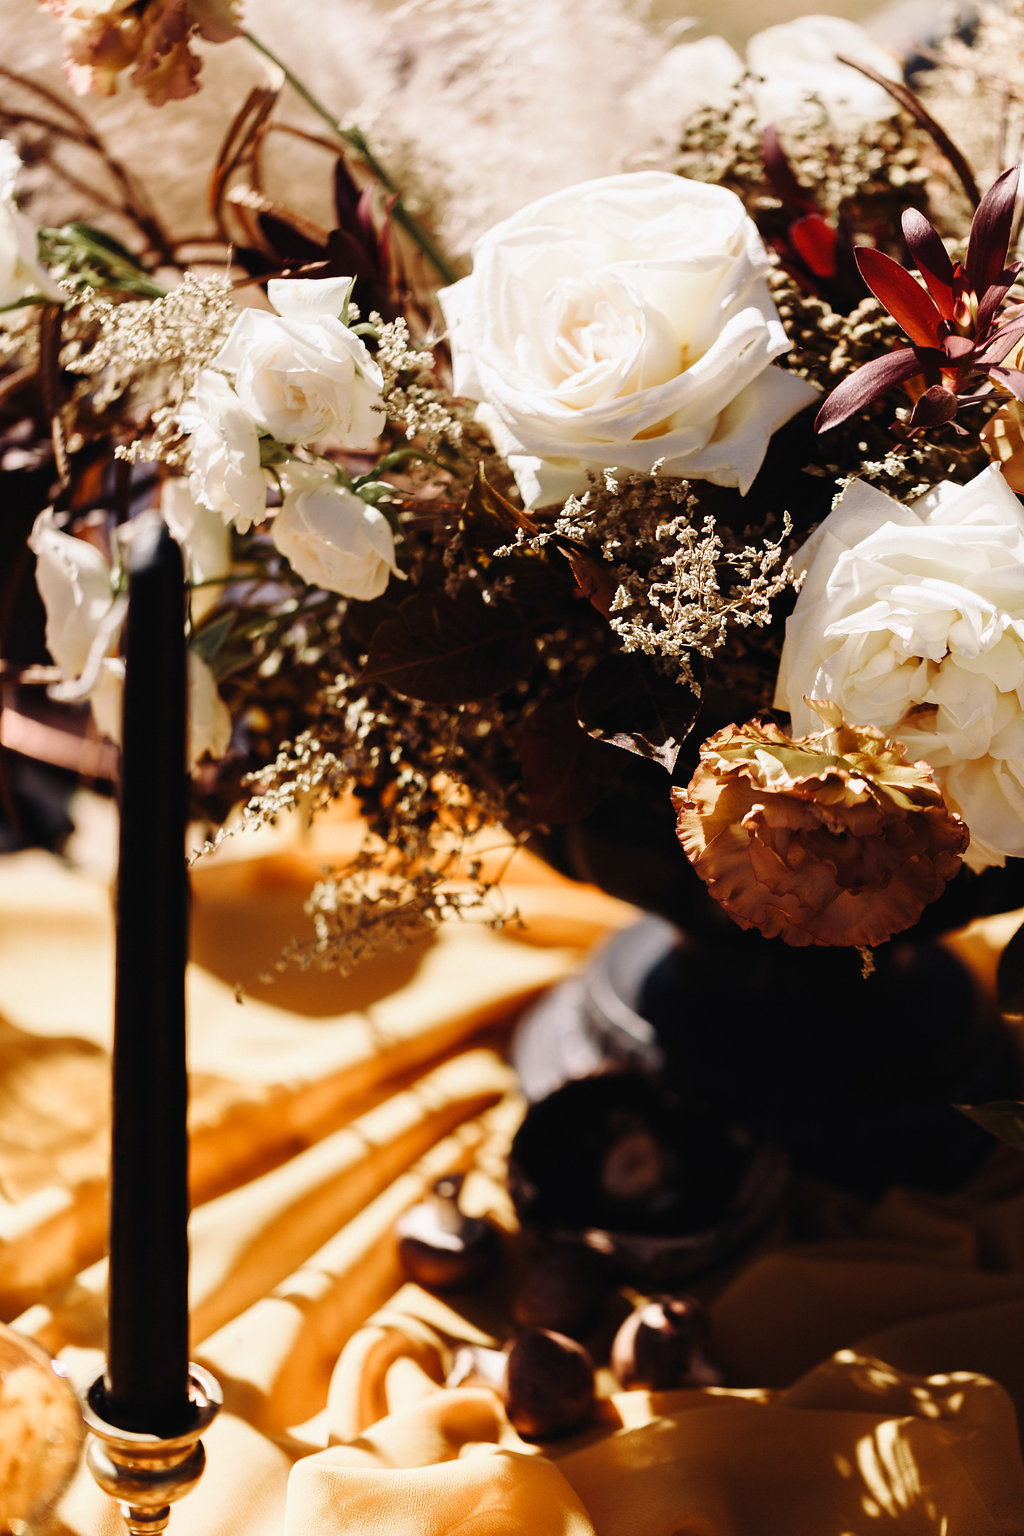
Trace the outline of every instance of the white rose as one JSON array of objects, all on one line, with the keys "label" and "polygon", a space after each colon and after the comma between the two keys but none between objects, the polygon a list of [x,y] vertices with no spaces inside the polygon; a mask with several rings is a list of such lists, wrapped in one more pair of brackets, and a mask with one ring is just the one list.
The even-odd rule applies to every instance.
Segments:
[{"label": "white rose", "polygon": [[189,434],[189,482],[192,495],[200,504],[220,514],[225,523],[233,523],[241,534],[266,517],[266,485],[261,466],[258,428],[223,375],[208,369],[200,371],[192,391],[179,408],[178,417],[182,429]]},{"label": "white rose", "polygon": [[[103,553],[96,547],[57,528],[52,507],[38,516],[28,542],[37,558],[36,579],[46,612],[45,642],[65,682],[51,691],[62,700],[88,699],[97,730],[119,744],[125,661],[116,653],[127,600],[117,592],[114,574]],[[217,693],[215,679],[206,664],[190,651],[188,658],[189,756],[191,768],[205,752],[221,757],[228,749],[231,731],[230,714]]]},{"label": "white rose", "polygon": [[278,314],[248,308],[239,314],[225,343],[213,361],[213,366],[232,374],[239,399],[253,417],[282,442],[304,444],[331,434],[352,449],[368,448],[381,433],[386,419],[382,403],[383,376],[361,340],[337,316],[350,286],[349,279],[275,280],[268,283],[268,296]]},{"label": "white rose", "polygon": [[28,296],[40,294],[46,298],[60,302],[66,297],[37,260],[37,230],[15,206],[15,184],[21,162],[13,146],[7,140],[0,140],[0,307],[10,305]]},{"label": "white rose", "polygon": [[528,507],[554,502],[586,489],[587,471],[605,468],[708,479],[747,492],[775,430],[817,395],[808,382],[768,366],[789,344],[764,280],[769,258],[739,199],[727,190],[654,171],[601,178],[545,197],[489,230],[475,245],[473,273],[438,295],[451,335],[455,392],[482,402],[478,414],[512,468]]},{"label": "white rose", "polygon": [[273,543],[299,576],[310,585],[354,599],[369,600],[380,595],[386,588],[391,574],[400,574],[395,559],[393,534],[384,514],[341,485],[334,476],[313,467],[292,466],[285,481],[286,492],[282,506],[271,527]]},{"label": "white rose", "polygon": [[864,63],[895,83],[903,81],[903,71],[894,55],[874,41],[864,29],[848,18],[826,15],[805,15],[763,30],[750,39],[747,46],[747,66],[753,78],[753,95],[760,120],[768,124],[805,115],[810,102],[821,104],[836,123],[849,127],[885,119],[898,110],[895,101],[882,87],[837,58],[840,54]]},{"label": "white rose", "polygon": [[775,703],[791,713],[795,736],[814,730],[816,718],[805,699],[831,699],[850,722],[877,727],[906,746],[909,759],[929,762],[950,806],[960,813],[972,833],[966,863],[975,870],[1024,855],[1024,510],[993,465],[964,487],[945,482],[908,507],[860,482],[851,486],[803,549],[796,563],[808,572],[784,639]]}]

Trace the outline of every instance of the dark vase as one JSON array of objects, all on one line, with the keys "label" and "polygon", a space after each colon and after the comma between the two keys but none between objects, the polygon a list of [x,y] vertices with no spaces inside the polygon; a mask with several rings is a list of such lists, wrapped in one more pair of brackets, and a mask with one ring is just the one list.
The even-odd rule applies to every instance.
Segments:
[{"label": "dark vase", "polygon": [[659,797],[616,797],[587,820],[558,830],[542,850],[562,871],[591,881],[655,914],[622,932],[596,954],[582,973],[551,993],[524,1020],[514,1044],[514,1060],[528,1097],[540,1100],[568,1080],[610,1071],[639,1071],[661,1082],[696,1111],[786,1154],[794,1173],[872,1198],[895,1183],[947,1191],[976,1173],[995,1144],[953,1106],[1019,1096],[1020,1072],[1014,1041],[964,965],[935,937],[935,928],[1024,902],[1018,883],[999,870],[994,881],[961,873],[925,922],[874,951],[874,974],[863,976],[860,953],[849,949],[797,948],[739,929],[708,896],[673,836],[671,809],[663,789]]}]

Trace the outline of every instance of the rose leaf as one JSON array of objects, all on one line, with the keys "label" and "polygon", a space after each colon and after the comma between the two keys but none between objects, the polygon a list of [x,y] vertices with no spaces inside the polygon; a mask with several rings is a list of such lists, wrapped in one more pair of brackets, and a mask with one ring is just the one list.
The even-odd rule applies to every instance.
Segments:
[{"label": "rose leaf", "polygon": [[660,764],[671,775],[683,741],[689,733],[699,712],[699,697],[682,682],[668,680],[648,657],[633,653],[607,657],[597,663],[584,680],[576,696],[579,722],[591,737]]},{"label": "rose leaf", "polygon": [[372,635],[367,661],[358,681],[382,683],[399,694],[435,703],[454,704],[490,697],[513,685],[529,671],[535,656],[535,644],[516,609],[505,603],[486,604],[474,595],[464,593],[454,599],[441,594],[422,593],[405,601],[394,616],[381,622]]},{"label": "rose leaf", "polygon": [[1024,1151],[1024,1103],[1009,1101],[994,1101],[980,1105],[954,1105],[956,1109],[994,1136],[1015,1149]]}]

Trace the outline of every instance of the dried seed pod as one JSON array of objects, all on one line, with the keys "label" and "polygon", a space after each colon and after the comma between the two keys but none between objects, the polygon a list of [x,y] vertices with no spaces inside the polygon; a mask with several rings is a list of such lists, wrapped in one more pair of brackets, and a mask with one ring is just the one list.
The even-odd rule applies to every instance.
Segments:
[{"label": "dried seed pod", "polygon": [[471,1285],[482,1279],[491,1267],[498,1250],[498,1234],[494,1223],[486,1218],[468,1215],[460,1209],[459,1201],[464,1175],[452,1174],[437,1180],[427,1198],[409,1208],[396,1223],[399,1260],[411,1278],[429,1288],[444,1289]]},{"label": "dried seed pod", "polygon": [[534,1329],[522,1333],[508,1349],[504,1393],[505,1409],[510,1422],[520,1435],[529,1439],[547,1439],[566,1434],[579,1427],[591,1413],[595,1399],[593,1364],[586,1350],[574,1340],[550,1330]]},{"label": "dried seed pod", "polygon": [[623,1388],[645,1387],[652,1390],[672,1390],[683,1387],[716,1384],[722,1377],[704,1357],[703,1348],[709,1333],[709,1323],[703,1308],[692,1297],[660,1297],[641,1303],[620,1326],[612,1345],[611,1365]]}]

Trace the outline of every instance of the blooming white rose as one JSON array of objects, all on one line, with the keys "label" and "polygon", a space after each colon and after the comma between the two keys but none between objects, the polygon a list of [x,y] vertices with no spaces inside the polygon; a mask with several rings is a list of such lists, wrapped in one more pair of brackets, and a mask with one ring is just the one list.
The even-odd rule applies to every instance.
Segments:
[{"label": "blooming white rose", "polygon": [[32,294],[40,294],[51,300],[62,301],[65,295],[37,260],[37,233],[35,228],[16,206],[15,197],[16,178],[21,165],[17,152],[9,141],[0,139],[0,307],[12,304]]},{"label": "blooming white rose", "polygon": [[777,122],[805,115],[809,104],[822,104],[834,122],[851,128],[890,117],[897,109],[895,101],[880,85],[838,60],[840,54],[868,65],[878,73],[895,82],[903,81],[903,71],[894,55],[874,40],[863,27],[844,17],[811,14],[795,18],[755,34],[747,43],[747,67],[754,79],[752,87],[758,115],[762,122]]},{"label": "blooming white rose", "polygon": [[455,391],[482,402],[477,415],[509,462],[528,507],[554,502],[586,489],[587,471],[605,468],[708,479],[747,492],[775,430],[818,394],[806,381],[768,365],[790,346],[764,280],[769,258],[739,199],[728,190],[659,172],[637,172],[599,179],[547,196],[494,227],[475,244],[473,273],[439,294],[451,337]]},{"label": "blooming white rose", "polygon": [[[59,530],[52,507],[38,516],[28,542],[37,558],[36,579],[46,612],[46,645],[65,682],[52,691],[61,699],[88,699],[97,729],[116,743],[120,743],[124,661],[115,653],[127,607],[125,596],[118,593],[113,571],[103,553],[90,543]],[[205,752],[222,757],[227,750],[231,731],[230,714],[218,695],[213,675],[200,657],[188,653],[189,765],[191,769]]]},{"label": "blooming white rose", "polygon": [[806,699],[830,699],[850,722],[877,727],[906,746],[908,759],[930,763],[948,804],[964,818],[972,837],[965,861],[975,870],[1024,855],[1024,510],[993,465],[964,487],[946,481],[907,507],[862,482],[853,484],[802,550],[795,564],[807,574],[786,633],[774,702],[792,715],[794,734],[810,733],[816,718]]},{"label": "blooming white rose", "polygon": [[383,376],[362,341],[337,316],[351,285],[349,279],[304,280],[277,279],[268,283],[268,297],[278,314],[249,308],[240,313],[212,365],[233,375],[235,388],[244,408],[275,437],[284,442],[303,444],[331,434],[351,448],[368,448],[381,433],[386,419],[382,403]]},{"label": "blooming white rose", "polygon": [[380,595],[386,588],[391,574],[400,574],[395,559],[393,533],[384,515],[338,482],[335,476],[316,467],[292,463],[284,480],[286,495],[271,530],[274,544],[301,578],[312,585],[353,599],[369,600]]},{"label": "blooming white rose", "polygon": [[260,464],[259,434],[255,423],[223,375],[206,368],[199,373],[193,390],[179,408],[178,417],[182,429],[189,434],[189,482],[192,495],[200,504],[220,514],[225,523],[233,523],[241,534],[266,517],[266,484]]}]

